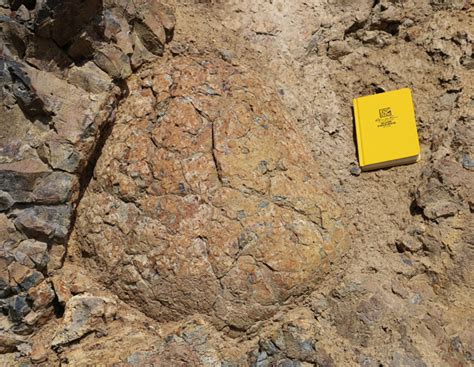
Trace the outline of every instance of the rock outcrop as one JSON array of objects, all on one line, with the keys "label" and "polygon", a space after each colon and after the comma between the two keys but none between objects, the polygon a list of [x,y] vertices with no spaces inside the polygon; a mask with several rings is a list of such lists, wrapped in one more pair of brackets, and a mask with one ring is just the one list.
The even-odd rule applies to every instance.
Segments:
[{"label": "rock outcrop", "polygon": [[[174,6],[172,11],[159,0],[93,0],[71,1],[0,0],[0,365],[226,366],[289,367],[326,366],[468,366],[474,361],[473,254],[474,235],[473,172],[473,2],[468,0],[383,1],[298,1],[268,0],[212,1],[165,1]],[[402,87],[412,87],[423,159],[416,164],[363,173],[356,165],[351,98]],[[179,26],[174,33],[175,13]]]},{"label": "rock outcrop", "polygon": [[219,59],[177,57],[143,70],[129,81],[130,94],[117,111],[115,128],[105,145],[90,184],[81,202],[72,242],[78,260],[98,275],[102,283],[110,286],[119,297],[159,321],[177,320],[195,313],[213,315],[217,324],[234,331],[247,329],[255,322],[269,317],[290,297],[312,288],[325,272],[329,263],[347,246],[347,237],[340,220],[340,210],[290,117],[282,107],[277,96],[262,84],[257,75],[235,67]]},{"label": "rock outcrop", "polygon": [[114,118],[114,111],[119,101],[126,93],[123,80],[142,64],[162,54],[165,43],[171,39],[174,26],[174,17],[166,7],[154,1],[134,1],[137,8],[131,9],[119,1],[86,0],[69,2],[45,1],[24,1],[4,2],[0,4],[0,268],[0,333],[15,339],[14,334],[28,335],[51,317],[55,308],[59,308],[58,297],[48,277],[62,265],[77,203],[90,177],[96,158]]}]

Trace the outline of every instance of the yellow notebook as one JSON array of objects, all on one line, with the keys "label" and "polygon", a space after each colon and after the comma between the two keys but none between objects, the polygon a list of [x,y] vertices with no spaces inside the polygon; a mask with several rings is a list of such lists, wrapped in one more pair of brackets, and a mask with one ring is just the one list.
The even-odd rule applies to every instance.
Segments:
[{"label": "yellow notebook", "polygon": [[359,162],[361,170],[369,170],[416,162],[419,158],[420,152],[412,97],[410,88],[403,89],[357,98],[353,100]]}]

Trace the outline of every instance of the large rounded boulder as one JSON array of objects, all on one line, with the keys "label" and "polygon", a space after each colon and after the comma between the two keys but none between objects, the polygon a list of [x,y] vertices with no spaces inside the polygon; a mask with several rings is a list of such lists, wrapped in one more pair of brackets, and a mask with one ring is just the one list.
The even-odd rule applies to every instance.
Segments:
[{"label": "large rounded boulder", "polygon": [[262,83],[256,75],[218,59],[178,57],[148,67],[132,77],[129,83],[130,92],[117,111],[116,122],[99,159],[91,182],[80,204],[71,243],[71,261],[81,262],[106,285],[110,286],[119,297],[157,320],[176,320],[194,313],[208,314],[219,326],[243,331],[257,321],[271,316],[284,301],[314,288],[331,263],[345,248],[347,240],[340,216],[341,212],[304,142],[274,91]]}]

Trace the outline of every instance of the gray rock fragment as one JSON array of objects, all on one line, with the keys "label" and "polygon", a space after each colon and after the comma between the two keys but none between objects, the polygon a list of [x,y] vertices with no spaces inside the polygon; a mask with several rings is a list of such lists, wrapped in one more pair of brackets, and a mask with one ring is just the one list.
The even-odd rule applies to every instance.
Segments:
[{"label": "gray rock fragment", "polygon": [[0,211],[5,211],[9,209],[14,203],[14,201],[10,194],[6,192],[0,190]]},{"label": "gray rock fragment", "polygon": [[468,155],[464,155],[462,159],[462,164],[463,168],[464,168],[468,170],[474,171],[474,160],[469,157],[471,156]]},{"label": "gray rock fragment", "polygon": [[33,193],[36,203],[41,204],[54,204],[63,203],[69,200],[73,189],[77,181],[76,177],[70,174],[62,172],[53,172],[36,184]]},{"label": "gray rock fragment", "polygon": [[85,294],[72,297],[67,303],[62,326],[55,335],[51,345],[57,347],[79,339],[90,332],[97,331],[104,327],[106,323],[112,320],[117,311],[116,303],[113,299],[105,297],[101,297]]},{"label": "gray rock fragment", "polygon": [[351,167],[350,172],[353,176],[360,176],[361,172],[362,172],[360,167],[358,165],[354,165],[356,166]]},{"label": "gray rock fragment", "polygon": [[27,303],[26,298],[26,296],[15,296],[10,299],[8,313],[9,311],[9,318],[14,322],[18,322],[22,320],[31,310],[31,309]]},{"label": "gray rock fragment", "polygon": [[21,242],[17,247],[14,254],[16,260],[21,264],[32,268],[36,267],[42,269],[46,267],[48,260],[47,247],[46,243],[29,239]]},{"label": "gray rock fragment", "polygon": [[100,48],[96,52],[94,56],[94,63],[101,69],[114,79],[124,79],[131,75],[132,72],[130,64],[130,58],[125,54],[116,46],[112,44],[102,44]]},{"label": "gray rock fragment", "polygon": [[29,208],[16,210],[14,214],[16,217],[14,223],[17,228],[25,234],[31,237],[39,239],[53,239],[61,242],[62,241],[66,240],[70,225],[71,211],[70,205],[60,205],[56,206],[34,206]]}]

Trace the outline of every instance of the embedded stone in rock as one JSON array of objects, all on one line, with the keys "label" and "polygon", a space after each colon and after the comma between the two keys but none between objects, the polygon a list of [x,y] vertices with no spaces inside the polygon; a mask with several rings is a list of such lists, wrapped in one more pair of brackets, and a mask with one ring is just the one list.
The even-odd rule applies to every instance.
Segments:
[{"label": "embedded stone in rock", "polygon": [[347,240],[340,218],[340,210],[321,176],[310,153],[272,89],[264,86],[256,75],[234,67],[221,60],[177,57],[143,70],[129,81],[130,94],[117,111],[116,124],[102,151],[92,180],[79,206],[69,253],[86,254],[83,265],[96,273],[125,301],[133,304],[148,315],[160,320],[175,320],[197,312],[211,315],[218,324],[243,331],[256,321],[271,316],[287,298],[311,289],[328,268],[328,261],[344,250]]},{"label": "embedded stone in rock", "polygon": [[4,333],[0,333],[0,353],[12,353],[16,351],[16,347],[20,344],[24,342],[23,338],[17,335]]},{"label": "embedded stone in rock", "polygon": [[22,291],[27,291],[41,282],[45,277],[39,272],[35,270],[29,269],[28,267],[24,266],[17,262],[14,262],[9,265],[8,270],[10,277],[10,286],[18,293]]},{"label": "embedded stone in rock", "polygon": [[134,70],[138,69],[144,62],[148,62],[157,57],[151,53],[143,44],[140,39],[135,30],[134,30],[131,37],[134,45],[134,52],[131,58],[131,65]]},{"label": "embedded stone in rock", "polygon": [[44,168],[40,167],[30,170],[31,165],[27,162],[23,161],[18,164],[0,164],[0,190],[9,195],[9,200],[5,199],[1,202],[8,201],[8,202],[12,201],[11,205],[16,202],[23,203],[33,202],[33,192],[36,182],[40,180],[44,177],[49,174],[46,167]]},{"label": "embedded stone in rock", "polygon": [[62,1],[43,1],[38,3],[37,10],[37,14],[35,20],[35,33],[44,38],[51,38],[61,47],[67,44],[71,39],[76,34],[89,22],[95,17],[102,14],[103,2],[98,0],[85,0],[78,2],[68,2],[66,7]]},{"label": "embedded stone in rock", "polygon": [[40,239],[53,239],[60,242],[66,239],[69,229],[71,213],[71,209],[70,205],[56,205],[54,206],[35,206],[24,209],[19,209],[14,211],[13,214],[16,218],[14,222],[16,227],[21,231],[29,236]]},{"label": "embedded stone in rock", "polygon": [[104,36],[107,41],[115,41],[120,49],[126,54],[130,55],[134,52],[130,34],[129,24],[121,12],[121,10],[117,8],[113,9],[106,9],[103,16],[104,22]]},{"label": "embedded stone in rock", "polygon": [[47,141],[42,147],[41,153],[43,158],[50,164],[52,168],[57,169],[63,170],[72,173],[77,172],[79,167],[80,167],[81,155],[74,147],[74,146],[68,143],[64,143],[53,141]]},{"label": "embedded stone in rock", "polygon": [[453,216],[463,209],[467,211],[472,211],[472,201],[471,199],[474,188],[473,180],[471,178],[471,172],[464,169],[461,164],[448,159],[444,159],[434,165],[432,172],[426,172],[428,179],[422,184],[418,188],[415,194],[416,204],[423,209],[423,214],[431,220],[438,221],[444,218]]},{"label": "embedded stone in rock", "polygon": [[94,56],[94,61],[97,66],[113,78],[116,79],[124,79],[128,77],[131,73],[130,61],[129,56],[122,52],[120,48],[112,44],[107,44],[103,43],[97,50]]},{"label": "embedded stone in rock", "polygon": [[49,39],[45,39],[37,36],[33,41],[29,43],[26,51],[25,60],[30,64],[42,70],[53,72],[60,74],[72,64],[72,60],[56,45],[56,43]]},{"label": "embedded stone in rock", "polygon": [[69,200],[73,191],[77,191],[78,185],[76,177],[70,174],[61,172],[53,172],[38,183],[37,184],[33,192],[35,198],[35,202],[39,204],[52,204],[63,203]]},{"label": "embedded stone in rock", "polygon": [[12,85],[11,86],[13,94],[24,113],[29,116],[43,115],[47,116],[51,114],[51,112],[46,105],[45,100],[39,96],[36,92],[30,77],[24,69],[23,65],[13,60],[8,60],[6,64],[10,75]]},{"label": "embedded stone in rock", "polygon": [[8,310],[10,319],[15,322],[21,321],[31,310],[27,303],[26,298],[26,296],[15,296],[10,299],[9,308]]},{"label": "embedded stone in rock", "polygon": [[[0,298],[6,298],[11,293],[11,289],[8,283],[8,275],[5,271],[1,271],[3,272],[0,272]],[[1,306],[0,308],[1,310]]]},{"label": "embedded stone in rock", "polygon": [[17,262],[30,268],[36,268],[42,269],[46,267],[48,260],[47,247],[46,243],[29,239],[21,242],[15,249],[14,255]]},{"label": "embedded stone in rock", "polygon": [[25,54],[27,37],[29,36],[29,32],[27,28],[23,25],[16,22],[9,17],[2,16],[0,19],[0,44],[1,44],[3,53],[5,56],[22,58]]},{"label": "embedded stone in rock", "polygon": [[144,46],[151,52],[157,55],[163,55],[164,47],[166,39],[165,31],[159,20],[155,18],[150,14],[146,14],[143,18],[134,25],[134,31],[136,32]]},{"label": "embedded stone in rock", "polygon": [[14,203],[14,201],[8,192],[5,192],[0,190],[0,211],[4,211],[10,208]]},{"label": "embedded stone in rock", "polygon": [[67,50],[68,56],[76,62],[76,64],[85,60],[92,58],[95,52],[94,47],[94,43],[97,42],[97,37],[93,31],[89,28],[74,37],[69,48]]},{"label": "embedded stone in rock", "polygon": [[55,335],[51,345],[55,347],[66,344],[79,339],[93,331],[98,331],[106,327],[106,323],[112,320],[117,312],[117,306],[115,300],[105,297],[99,297],[86,294],[72,297],[67,303],[65,313],[62,322],[62,326]]},{"label": "embedded stone in rock", "polygon": [[134,22],[133,30],[147,50],[156,55],[162,55],[164,50],[165,43],[170,42],[172,38],[176,21],[172,9],[156,1],[145,1],[140,4],[138,2],[137,16]]}]

